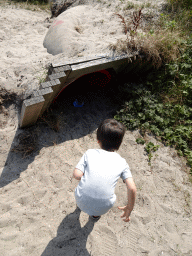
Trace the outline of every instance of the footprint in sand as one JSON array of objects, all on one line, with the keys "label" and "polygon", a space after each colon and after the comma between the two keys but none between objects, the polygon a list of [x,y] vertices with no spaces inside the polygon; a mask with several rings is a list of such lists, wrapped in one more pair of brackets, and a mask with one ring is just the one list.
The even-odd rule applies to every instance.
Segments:
[{"label": "footprint in sand", "polygon": [[90,238],[89,243],[91,243],[92,244],[91,255],[98,256],[102,255],[103,256],[113,256],[119,255],[119,249],[117,237],[113,232],[112,230],[107,227],[103,226],[97,226],[95,229],[95,231]]},{"label": "footprint in sand", "polygon": [[138,244],[138,240],[141,235],[140,230],[134,226],[132,224],[128,230],[129,233],[128,238],[128,248],[132,250],[132,251],[136,253],[137,251]]},{"label": "footprint in sand", "polygon": [[142,236],[143,236],[142,230],[140,227],[139,221],[138,220],[135,216],[131,216],[131,221],[128,223],[122,226],[120,234],[120,238],[119,243],[122,248],[122,254],[116,254],[119,255],[125,256],[130,255],[139,255],[138,252],[138,242],[141,237]]}]

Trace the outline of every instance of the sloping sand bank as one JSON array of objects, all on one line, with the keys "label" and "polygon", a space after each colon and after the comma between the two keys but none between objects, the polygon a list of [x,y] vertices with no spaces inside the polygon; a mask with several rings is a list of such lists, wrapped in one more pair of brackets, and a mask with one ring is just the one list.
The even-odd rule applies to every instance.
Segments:
[{"label": "sloping sand bank", "polygon": [[[6,109],[7,113],[0,128],[0,192],[1,196],[0,207],[0,251],[2,256],[32,256],[87,255],[99,256],[104,255],[132,256],[139,255],[159,256],[192,255],[192,187],[187,174],[184,158],[179,158],[174,150],[159,143],[153,137],[148,135],[145,139],[161,146],[153,155],[151,166],[148,165],[148,158],[143,145],[138,145],[135,141],[139,135],[138,131],[127,131],[122,145],[118,153],[129,163],[137,188],[137,198],[135,208],[132,214],[130,223],[124,223],[120,217],[121,213],[116,207],[126,205],[127,198],[125,186],[120,179],[116,188],[117,200],[115,206],[95,224],[91,222],[86,214],[77,210],[74,195],[74,190],[78,182],[72,178],[72,172],[80,158],[87,149],[98,147],[96,140],[96,130],[101,120],[113,117],[116,106],[112,104],[107,92],[98,89],[97,93],[87,93],[86,98],[86,104],[81,108],[74,108],[72,98],[68,97],[63,99],[63,104],[59,104],[53,108],[54,115],[60,120],[57,133],[40,120],[36,126],[32,127],[29,131],[38,135],[38,148],[34,153],[23,159],[21,154],[10,151],[18,142],[17,135],[25,132],[18,128],[18,122],[17,111],[14,104],[9,104]],[[48,15],[42,12],[34,12],[20,9],[0,8],[1,37],[0,48],[1,53],[0,68],[0,77],[1,85],[19,93],[31,84],[34,89],[39,81],[33,76],[50,60],[50,56],[42,46],[43,40],[48,28],[44,21]]]}]

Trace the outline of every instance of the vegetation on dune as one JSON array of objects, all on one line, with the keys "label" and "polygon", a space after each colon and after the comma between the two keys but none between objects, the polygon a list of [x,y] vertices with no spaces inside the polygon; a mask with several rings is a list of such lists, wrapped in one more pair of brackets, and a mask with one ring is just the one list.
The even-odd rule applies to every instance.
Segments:
[{"label": "vegetation on dune", "polygon": [[[191,168],[192,175],[192,72],[192,46],[191,27],[192,5],[192,0],[186,0],[180,1],[169,0],[164,14],[161,14],[161,29],[167,32],[163,34],[163,41],[164,48],[162,51],[162,39],[157,37],[156,49],[162,62],[161,67],[148,74],[147,77],[140,79],[139,83],[125,83],[119,86],[120,94],[124,102],[120,110],[116,114],[115,119],[124,123],[128,129],[140,128],[143,135],[148,131],[154,134],[167,145],[173,145],[178,151],[178,155],[186,157],[188,164]],[[150,43],[148,48],[144,49],[143,53],[147,56],[150,49]],[[154,51],[151,50],[152,56]],[[153,31],[152,36],[156,32]],[[138,142],[141,142],[141,138]]]},{"label": "vegetation on dune", "polygon": [[10,1],[17,2],[26,2],[32,4],[37,4],[35,5],[40,4],[45,4],[49,3],[49,0],[12,0]]},{"label": "vegetation on dune", "polygon": [[9,5],[12,6],[12,5],[16,7],[17,8],[21,8],[34,11],[38,11],[42,10],[46,11],[50,11],[50,4],[49,0],[0,0],[0,6],[5,6]]}]

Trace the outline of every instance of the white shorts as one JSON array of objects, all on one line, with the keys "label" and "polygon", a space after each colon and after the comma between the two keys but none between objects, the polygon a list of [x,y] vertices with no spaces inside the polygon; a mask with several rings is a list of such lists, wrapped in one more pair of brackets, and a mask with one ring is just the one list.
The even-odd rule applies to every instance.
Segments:
[{"label": "white shorts", "polygon": [[116,195],[111,199],[102,199],[92,198],[86,195],[80,196],[78,196],[77,192],[77,188],[75,191],[75,195],[77,206],[84,212],[91,216],[99,216],[104,214],[108,212],[113,206],[116,200]]}]

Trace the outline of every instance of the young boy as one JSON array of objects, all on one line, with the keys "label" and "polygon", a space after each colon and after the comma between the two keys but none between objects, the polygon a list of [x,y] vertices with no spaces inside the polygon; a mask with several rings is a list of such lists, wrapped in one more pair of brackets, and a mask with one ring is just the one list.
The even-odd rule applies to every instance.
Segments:
[{"label": "young boy", "polygon": [[123,207],[117,207],[125,212],[121,216],[125,222],[130,221],[130,215],[135,203],[136,191],[136,187],[134,182],[128,165],[125,160],[117,153],[114,151],[118,150],[122,142],[125,132],[125,127],[120,123],[113,119],[106,119],[99,125],[97,132],[97,139],[101,149],[88,149],[77,165],[73,173],[74,178],[80,181],[75,191],[75,196],[77,205],[81,210],[90,215],[92,219],[98,220],[100,216],[106,213],[114,205],[116,198],[114,191],[118,178],[121,177],[126,185],[128,193],[128,204]]}]

